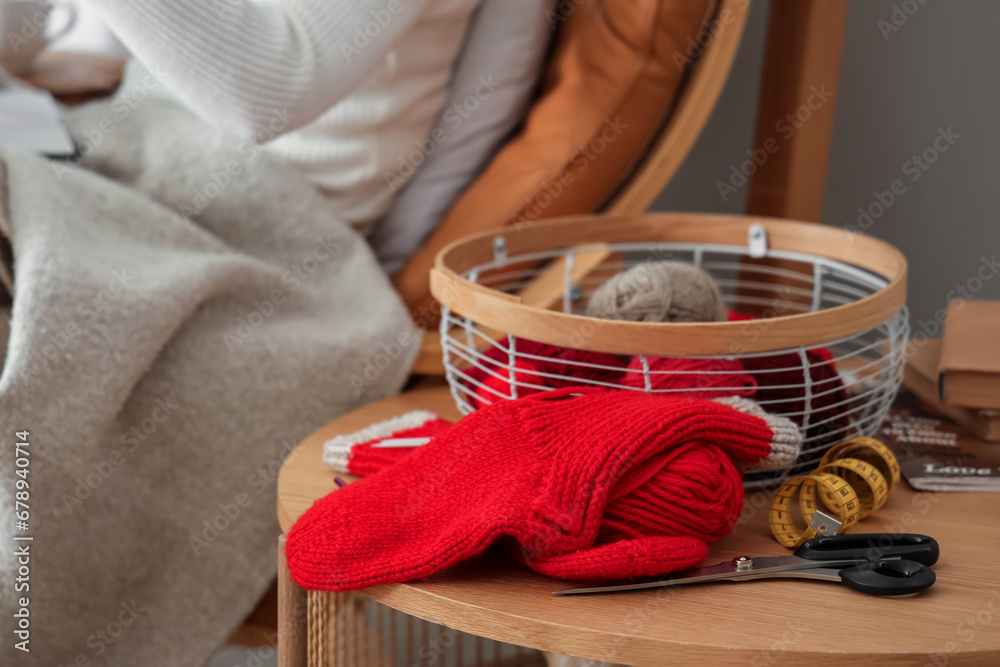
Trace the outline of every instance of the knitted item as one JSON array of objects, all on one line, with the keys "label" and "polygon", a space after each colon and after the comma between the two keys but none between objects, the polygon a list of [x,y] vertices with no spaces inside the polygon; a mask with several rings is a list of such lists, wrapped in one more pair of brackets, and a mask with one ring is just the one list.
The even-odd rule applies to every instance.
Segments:
[{"label": "knitted item", "polygon": [[[725,396],[753,396],[757,384],[754,378],[745,373],[740,360],[720,358],[693,358],[647,357],[646,361],[649,370],[650,390],[673,390],[671,395],[699,398],[711,398]],[[646,388],[642,358],[636,355],[629,364],[627,373],[621,381],[622,385],[631,387]]]},{"label": "knitted item", "polygon": [[475,407],[482,407],[498,400],[509,398],[515,395],[513,389],[516,388],[516,396],[520,397],[543,391],[545,387],[549,386],[546,378],[539,375],[540,370],[537,365],[526,359],[517,358],[515,362],[514,377],[514,387],[511,386],[509,365],[493,370],[496,375],[483,373],[482,386],[477,387],[475,393]]},{"label": "knitted item", "polygon": [[[805,435],[818,445],[832,444],[844,438],[851,425],[850,415],[843,413],[849,408],[848,396],[830,353],[824,346],[806,350],[806,363],[809,367],[809,373],[811,398],[808,413],[809,425]],[[740,359],[745,370],[757,382],[757,390],[753,397],[762,404],[768,412],[784,415],[802,427],[807,412],[806,397],[803,387],[806,378],[801,357],[795,352],[746,357]],[[742,321],[755,319],[750,316],[730,311],[729,316],[730,321]],[[819,447],[803,461],[818,460],[823,453]]]},{"label": "knitted item", "polygon": [[[843,412],[849,408],[848,396],[832,361],[832,357],[825,348],[816,348],[805,351],[811,382],[811,409],[807,411],[806,396],[802,387],[806,378],[799,355],[794,353],[744,358],[743,362],[748,372],[757,380],[758,388],[755,398],[767,406],[768,411],[785,415],[800,426],[804,425],[807,412],[809,423],[806,434],[818,445],[832,444],[844,438],[851,425],[850,415]],[[820,458],[822,452],[816,451],[814,459]],[[771,370],[776,368],[786,369],[775,372]]]},{"label": "knitted item", "polygon": [[[515,381],[553,388],[576,386],[583,382],[589,381],[611,385],[617,384],[623,376],[626,364],[621,357],[613,354],[581,350],[542,343],[522,338],[515,338],[514,350],[518,356],[515,366],[525,371],[524,375],[515,371]],[[511,395],[509,383],[509,355],[506,348],[492,347],[478,359],[483,368],[473,367],[463,371],[469,379],[468,386],[475,390],[474,407],[481,407]],[[532,387],[525,387],[518,385],[518,396],[524,396],[539,390]],[[484,389],[481,385],[485,385],[491,389]]]},{"label": "knitted item", "polygon": [[586,388],[569,388],[496,403],[468,416],[407,456],[405,462],[329,494],[303,515],[289,533],[286,552],[293,579],[307,589],[343,591],[425,577],[479,553],[503,535],[517,540],[511,548],[518,558],[537,571],[553,576],[586,580],[655,575],[697,564],[707,553],[705,541],[725,534],[740,513],[743,495],[736,466],[776,469],[787,466],[797,456],[801,438],[793,423],[765,414],[751,400],[734,398],[711,401]]},{"label": "knitted item", "polygon": [[[670,502],[672,492],[682,491],[681,496],[697,505],[674,504],[670,513],[646,516],[644,525],[654,532],[670,532],[697,536],[706,541],[713,541],[728,532],[734,511],[724,503],[737,495],[731,488],[719,488],[730,483],[739,483],[739,475],[729,458],[706,450],[715,446],[687,443],[672,451],[671,456],[677,457],[670,467],[669,472],[656,481],[664,488],[651,488],[653,492]],[[334,437],[325,444],[324,461],[336,469],[362,476],[370,475],[396,464],[415,450],[416,446],[382,448],[377,445],[388,440],[415,437],[431,437],[442,434],[454,424],[425,411],[415,411],[370,426],[357,433]],[[636,503],[616,497],[609,502],[598,538],[602,543],[623,537],[639,537],[643,533],[631,524]],[[624,479],[618,486],[622,489],[633,489],[636,485]],[[721,470],[712,470],[715,459]],[[417,427],[408,426],[419,422]]]},{"label": "knitted item", "polygon": [[435,436],[451,427],[452,423],[426,411],[414,411],[370,426],[356,433],[334,437],[325,443],[323,459],[326,464],[338,470],[361,476],[371,475],[392,464],[411,453],[417,447],[394,447],[380,448],[375,445],[389,438],[423,438]]},{"label": "knitted item", "polygon": [[508,543],[508,552],[539,573],[559,578],[599,581],[638,576],[652,576],[696,565],[707,555],[707,542],[714,541],[729,533],[742,512],[744,496],[740,473],[725,452],[715,445],[695,441],[685,443],[663,453],[663,461],[639,468],[617,482],[603,514],[594,547],[563,554],[539,553],[537,543],[543,544],[556,535],[559,527],[548,527],[550,533],[537,536],[535,546]]},{"label": "knitted item", "polygon": [[[617,494],[609,500],[596,541],[603,543],[629,538],[655,537],[661,534],[692,536],[704,541],[713,541],[727,534],[742,510],[743,496],[739,473],[730,459],[713,445],[691,442],[679,446],[668,454],[672,458],[658,475],[647,481],[645,491],[663,499],[668,511],[650,512],[642,497],[636,498],[625,492],[634,490],[644,479],[635,474],[631,480],[620,480]],[[390,439],[442,433],[452,424],[425,411],[416,411],[371,426],[356,434],[337,437],[327,442],[324,460],[338,469],[365,476],[394,465],[414,451],[415,447],[377,448],[376,444]],[[552,574],[554,566],[564,567],[573,560],[573,555],[541,558],[525,549],[511,549],[513,556],[526,564],[534,561],[536,571]],[[418,420],[424,422],[423,426],[394,430],[400,426]],[[600,562],[600,553],[588,557],[588,567],[594,568],[594,559]],[[362,443],[357,441],[376,433],[382,436]],[[352,442],[347,455],[340,454],[346,444]],[[672,542],[671,558],[675,557],[677,544]],[[595,576],[604,569],[594,569]]]},{"label": "knitted item", "polygon": [[590,317],[638,322],[706,322],[726,320],[726,310],[720,290],[714,279],[705,271],[689,263],[662,261],[639,264],[610,278],[595,291],[588,303],[586,313]]},{"label": "knitted item", "polygon": [[[805,409],[804,375],[801,369],[801,359],[794,352],[732,359],[717,358],[703,359],[647,357],[652,389],[681,389],[692,386],[693,392],[680,391],[673,394],[704,398],[730,395],[753,396],[775,414],[786,414],[797,424],[803,424]],[[645,389],[641,357],[637,356],[626,362],[616,355],[561,347],[524,339],[516,339],[515,348],[519,355],[533,355],[529,360],[520,356],[516,364],[515,379],[518,383],[518,397],[541,390],[524,384],[556,388],[589,381],[604,386],[618,384],[628,387]],[[828,351],[820,347],[806,351],[812,383],[810,422],[806,435],[821,444],[841,437],[850,426],[850,416],[844,414],[848,397]],[[469,399],[474,408],[482,407],[511,395],[507,349],[491,348],[480,362],[491,372],[475,367],[463,371],[470,380],[467,384],[475,394]],[[712,375],[657,374],[656,371],[687,371],[712,370]],[[729,310],[729,321],[753,320],[751,316]]]}]

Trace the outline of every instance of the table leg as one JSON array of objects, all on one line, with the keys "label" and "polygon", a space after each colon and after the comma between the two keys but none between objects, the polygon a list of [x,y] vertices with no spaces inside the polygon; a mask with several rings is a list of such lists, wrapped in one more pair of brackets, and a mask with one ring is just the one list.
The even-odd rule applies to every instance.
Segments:
[{"label": "table leg", "polygon": [[356,593],[309,592],[309,616],[310,632],[308,661],[310,667],[367,667],[372,660],[363,649],[370,644],[366,604],[365,599]]},{"label": "table leg", "polygon": [[278,667],[306,667],[307,661],[307,598],[306,591],[300,587],[292,580],[287,564],[285,553],[286,537],[282,534],[279,538],[278,588]]}]

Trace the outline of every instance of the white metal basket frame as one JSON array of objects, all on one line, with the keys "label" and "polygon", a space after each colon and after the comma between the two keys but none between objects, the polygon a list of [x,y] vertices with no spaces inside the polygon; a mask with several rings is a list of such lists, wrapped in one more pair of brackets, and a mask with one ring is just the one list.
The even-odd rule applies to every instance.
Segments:
[{"label": "white metal basket frame", "polygon": [[[887,288],[890,278],[841,260],[805,252],[767,248],[767,233],[760,224],[750,225],[747,245],[683,242],[623,242],[555,248],[509,255],[504,234],[493,238],[492,258],[459,273],[466,280],[504,293],[516,293],[537,278],[555,260],[563,260],[562,295],[552,295],[564,314],[581,312],[591,294],[612,272],[645,260],[688,261],[714,275],[729,307],[774,306],[774,299],[745,293],[753,290],[774,291],[774,280],[753,281],[750,276],[782,280],[782,314],[810,313],[858,302]],[[791,353],[797,364],[754,371],[755,378],[768,373],[798,373],[803,382],[767,388],[793,390],[803,410],[785,410],[789,398],[755,400],[765,409],[797,420],[805,439],[800,459],[780,476],[799,474],[812,470],[825,448],[855,435],[873,435],[882,423],[901,381],[909,329],[905,305],[874,326],[818,343],[743,353],[730,346],[729,354],[671,354],[675,357],[745,359]],[[444,306],[441,324],[443,359],[452,394],[462,413],[469,413],[485,398],[515,398],[526,390],[545,390],[551,387],[516,378],[528,374],[516,368],[517,360],[546,361],[543,357],[515,350],[517,323],[511,322],[510,333],[498,332]],[[666,373],[692,377],[714,375],[714,371],[652,371],[646,354],[636,353],[642,364],[643,388],[578,377],[573,371],[586,368],[613,371],[621,368],[566,361],[568,374],[530,371],[530,376],[609,388],[670,394],[680,391],[719,391],[719,387],[654,389],[655,377]],[[822,405],[819,401],[842,390],[835,382],[813,382],[808,350],[821,346],[829,349],[847,398]],[[573,280],[576,260],[598,252],[609,257],[584,277]],[[464,372],[473,368],[504,382],[510,390],[507,395],[474,379]],[[765,483],[776,479],[773,473],[749,473],[747,484]],[[503,352],[507,375],[499,372],[498,362],[485,356],[490,349]],[[780,266],[750,265],[744,260],[763,257],[784,261]],[[740,323],[764,330],[758,335],[767,337],[768,318]],[[591,320],[592,327],[603,326],[606,320]]]}]

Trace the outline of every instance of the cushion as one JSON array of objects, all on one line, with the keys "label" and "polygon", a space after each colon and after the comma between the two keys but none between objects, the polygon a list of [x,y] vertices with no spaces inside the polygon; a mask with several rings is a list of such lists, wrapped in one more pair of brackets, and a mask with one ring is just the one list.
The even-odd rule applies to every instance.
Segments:
[{"label": "cushion", "polygon": [[542,65],[553,32],[546,18],[557,7],[557,0],[484,0],[470,24],[449,88],[448,98],[427,142],[409,155],[411,166],[423,163],[403,188],[390,210],[376,225],[369,239],[383,267],[389,272],[396,271],[425,241],[457,198],[483,169],[504,141],[523,119],[526,109],[534,94],[543,69]]},{"label": "cushion", "polygon": [[455,203],[429,241],[394,275],[394,284],[421,325],[432,323],[428,313],[437,312],[430,299],[428,274],[437,253],[450,242],[480,230],[545,218],[592,212],[608,199],[641,160],[666,118],[686,71],[686,55],[699,38],[713,0],[567,0],[548,21],[560,31],[539,98],[530,111],[520,132],[499,151],[482,175]]}]

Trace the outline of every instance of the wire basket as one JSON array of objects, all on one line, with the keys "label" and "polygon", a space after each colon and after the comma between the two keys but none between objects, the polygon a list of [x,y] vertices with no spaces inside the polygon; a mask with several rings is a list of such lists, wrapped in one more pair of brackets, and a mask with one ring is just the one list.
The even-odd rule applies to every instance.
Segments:
[{"label": "wire basket", "polygon": [[[728,393],[748,395],[768,412],[784,415],[798,424],[804,438],[801,455],[791,467],[779,473],[747,471],[746,484],[758,485],[811,470],[828,447],[856,435],[875,435],[900,385],[909,330],[905,301],[906,261],[896,249],[878,240],[822,225],[761,218],[687,214],[663,214],[642,216],[565,218],[471,236],[446,247],[438,256],[431,277],[432,293],[442,303],[441,340],[446,376],[458,408],[466,414],[491,402],[566,386],[590,386],[711,398]],[[642,323],[600,319],[582,315],[593,292],[608,278],[640,262],[687,261],[707,271],[718,283],[732,318],[743,312],[754,319],[705,323]]]}]

